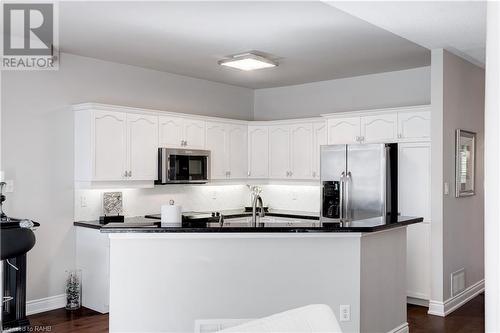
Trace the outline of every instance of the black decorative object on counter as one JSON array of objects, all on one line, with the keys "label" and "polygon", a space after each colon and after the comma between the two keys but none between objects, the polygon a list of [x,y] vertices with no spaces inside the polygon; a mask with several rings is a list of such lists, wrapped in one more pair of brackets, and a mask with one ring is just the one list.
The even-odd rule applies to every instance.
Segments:
[{"label": "black decorative object on counter", "polygon": [[100,224],[104,224],[103,225],[110,223],[124,222],[124,216],[122,215],[106,215],[104,216],[100,216],[99,220]]}]

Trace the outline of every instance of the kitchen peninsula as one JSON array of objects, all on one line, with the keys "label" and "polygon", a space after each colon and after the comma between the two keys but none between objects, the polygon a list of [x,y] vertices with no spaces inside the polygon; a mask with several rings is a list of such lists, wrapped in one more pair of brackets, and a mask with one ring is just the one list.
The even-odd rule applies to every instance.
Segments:
[{"label": "kitchen peninsula", "polygon": [[124,223],[100,226],[95,222],[77,222],[80,232],[98,234],[109,242],[109,296],[110,332],[156,331],[179,332],[193,332],[195,326],[201,329],[207,325],[226,325],[248,319],[257,318],[296,307],[319,303],[328,304],[337,315],[341,306],[348,306],[348,318],[340,323],[344,332],[402,331],[406,330],[406,225],[421,222],[421,218],[400,217],[392,224],[380,218],[355,221],[349,226],[323,225],[311,218],[311,225],[289,226],[269,223],[257,228],[241,226],[185,228],[162,228],[153,219],[135,218]]}]

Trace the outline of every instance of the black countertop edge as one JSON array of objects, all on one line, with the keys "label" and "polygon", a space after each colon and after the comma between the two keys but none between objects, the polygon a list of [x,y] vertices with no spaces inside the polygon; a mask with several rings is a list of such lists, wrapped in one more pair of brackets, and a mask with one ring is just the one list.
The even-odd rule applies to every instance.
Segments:
[{"label": "black countertop edge", "polygon": [[423,218],[417,217],[398,217],[398,222],[374,224],[375,219],[359,221],[354,221],[350,227],[341,227],[337,225],[314,227],[267,227],[217,227],[161,227],[158,221],[150,225],[145,223],[144,226],[127,226],[127,222],[120,226],[115,225],[111,227],[104,225],[99,225],[94,222],[75,222],[73,225],[95,229],[99,229],[103,233],[197,233],[322,233],[335,232],[339,233],[348,232],[359,232],[363,233],[376,232],[423,222]]}]

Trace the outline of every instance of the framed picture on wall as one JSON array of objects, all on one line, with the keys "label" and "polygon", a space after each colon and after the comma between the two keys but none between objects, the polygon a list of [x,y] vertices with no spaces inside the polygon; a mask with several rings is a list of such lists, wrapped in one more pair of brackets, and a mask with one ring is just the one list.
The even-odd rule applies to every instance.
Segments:
[{"label": "framed picture on wall", "polygon": [[455,191],[456,189],[455,197],[463,197],[475,195],[475,161],[476,139],[476,133],[459,129],[456,129],[456,178]]}]

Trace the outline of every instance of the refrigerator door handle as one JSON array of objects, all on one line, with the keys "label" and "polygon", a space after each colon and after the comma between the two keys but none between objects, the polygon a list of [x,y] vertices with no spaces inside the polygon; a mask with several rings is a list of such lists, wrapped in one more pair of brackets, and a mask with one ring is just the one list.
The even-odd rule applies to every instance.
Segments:
[{"label": "refrigerator door handle", "polygon": [[340,178],[340,192],[339,213],[339,217],[341,225],[342,225],[344,218],[344,192],[345,176],[345,172],[342,172]]},{"label": "refrigerator door handle", "polygon": [[351,172],[348,171],[345,178],[345,192],[346,210],[345,214],[346,218],[346,221],[349,222],[351,221],[351,212],[350,193],[350,184],[352,180],[352,177]]}]

